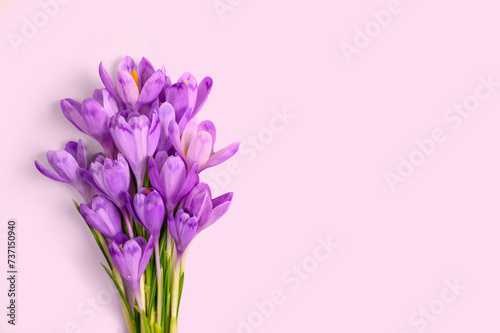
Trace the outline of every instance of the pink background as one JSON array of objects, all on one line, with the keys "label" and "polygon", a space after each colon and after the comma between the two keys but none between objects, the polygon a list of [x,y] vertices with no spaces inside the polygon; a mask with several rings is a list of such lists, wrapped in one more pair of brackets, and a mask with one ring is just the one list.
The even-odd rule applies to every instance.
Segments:
[{"label": "pink background", "polygon": [[[458,1],[401,0],[399,5],[388,0],[324,1],[255,0],[123,1],[72,0],[51,8],[52,17],[44,16],[41,5],[35,0],[7,0],[0,4],[2,118],[1,122],[0,267],[0,333],[126,332],[119,304],[99,261],[104,261],[70,199],[79,197],[69,186],[53,182],[38,174],[32,162],[37,159],[46,165],[45,150],[62,148],[65,142],[82,137],[94,153],[99,145],[73,128],[59,110],[58,101],[67,96],[81,101],[101,85],[97,69],[101,60],[113,73],[121,56],[148,57],[157,68],[163,64],[173,79],[190,70],[196,77],[213,76],[214,88],[200,118],[213,120],[218,128],[218,148],[238,139],[245,144],[232,163],[203,172],[203,179],[224,191],[235,191],[233,206],[226,216],[196,239],[190,251],[179,325],[181,332],[247,333],[258,332],[391,332],[499,332],[500,294],[500,210],[500,86],[485,87],[480,78],[500,81],[499,5],[490,0]],[[18,317],[16,326],[6,325],[5,235],[8,218],[18,220]],[[37,33],[14,47],[9,38],[22,38],[24,20],[41,25]],[[330,254],[319,247],[317,239],[329,238],[341,244]],[[389,171],[400,178],[393,190],[385,178]],[[475,111],[452,114],[455,102]],[[340,50],[348,45],[357,52],[348,57]],[[294,265],[304,266],[308,273],[293,274]],[[367,29],[372,37],[361,35],[357,29]],[[418,164],[414,170],[399,158]],[[284,120],[275,116],[286,111],[290,116]],[[430,143],[437,128],[439,143]],[[213,4],[227,7],[219,14]],[[450,288],[455,282],[466,289]],[[379,12],[377,24],[371,12]],[[271,298],[279,303],[270,307]]]}]

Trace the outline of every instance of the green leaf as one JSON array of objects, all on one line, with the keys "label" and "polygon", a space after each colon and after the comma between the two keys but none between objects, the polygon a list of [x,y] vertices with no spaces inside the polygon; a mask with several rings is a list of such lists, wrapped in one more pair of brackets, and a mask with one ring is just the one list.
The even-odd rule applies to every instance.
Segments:
[{"label": "green leaf", "polygon": [[157,280],[155,277],[152,282],[151,291],[151,296],[149,302],[148,310],[147,313],[151,314],[155,301],[156,292],[157,288]]},{"label": "green leaf", "polygon": [[180,278],[179,287],[179,297],[178,301],[177,312],[176,316],[178,319],[178,314],[180,306],[180,302],[182,294],[183,289],[184,277],[184,273],[182,273]]},{"label": "green leaf", "polygon": [[101,264],[102,266],[106,271],[114,283],[119,293],[122,300],[125,304],[129,313],[130,319],[131,317],[132,322],[134,321],[133,318],[134,318],[129,304],[124,293],[116,280],[116,279],[112,273],[103,265]]},{"label": "green leaf", "polygon": [[73,198],[72,200],[75,206],[79,213],[80,213],[80,206]]},{"label": "green leaf", "polygon": [[[144,186],[146,188],[152,187],[151,186],[149,175],[149,167],[146,168],[146,172]],[[148,156],[147,166],[149,166],[149,159],[152,157]]]},{"label": "green leaf", "polygon": [[164,299],[163,312],[162,318],[164,323],[163,326],[167,332],[169,331],[170,317],[170,298],[171,300],[170,292],[170,288],[171,266],[171,259],[170,257],[166,255],[166,265],[167,271],[166,275],[164,279],[164,291],[165,295]]},{"label": "green leaf", "polygon": [[110,268],[113,267],[102,245],[96,232],[91,226],[86,223],[95,239],[102,253],[105,258],[107,263]]}]

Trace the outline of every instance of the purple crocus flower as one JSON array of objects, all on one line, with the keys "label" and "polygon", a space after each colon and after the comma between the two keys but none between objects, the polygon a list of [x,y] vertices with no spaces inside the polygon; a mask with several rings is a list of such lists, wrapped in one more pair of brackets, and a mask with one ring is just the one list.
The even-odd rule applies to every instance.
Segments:
[{"label": "purple crocus flower", "polygon": [[117,147],[126,158],[136,178],[137,184],[137,188],[142,188],[147,168],[147,161],[148,157],[153,155],[157,147],[160,135],[159,119],[155,111],[152,114],[151,120],[147,117],[134,112],[127,114],[123,112],[111,118],[110,128],[111,134]]},{"label": "purple crocus flower", "polygon": [[143,227],[147,230],[150,235],[154,237],[155,241],[158,241],[163,223],[165,218],[165,205],[159,193],[152,188],[142,188],[134,197],[132,211],[134,216]]},{"label": "purple crocus flower", "polygon": [[180,155],[185,159],[189,171],[196,162],[200,172],[207,168],[215,166],[225,161],[234,155],[239,149],[239,142],[235,142],[216,152],[214,150],[216,135],[215,125],[210,121],[203,121],[198,126],[196,118],[192,118],[186,126],[181,137],[179,134],[179,128],[175,122],[170,122],[169,127],[169,136],[176,151]]},{"label": "purple crocus flower", "polygon": [[177,252],[178,257],[181,257],[184,252],[196,234],[198,229],[198,219],[194,216],[192,216],[186,212],[182,209],[179,209],[174,217],[174,211],[169,215],[167,224],[169,232],[172,237],[174,241]]},{"label": "purple crocus flower", "polygon": [[116,85],[109,74],[101,63],[99,67],[99,73],[104,86],[110,91],[111,95],[122,102],[126,108],[135,111],[139,111],[157,98],[164,87],[165,79],[165,75],[164,70],[159,70],[155,71],[151,63],[144,57],[137,66],[132,57],[126,56],[120,62],[117,75],[117,81]]},{"label": "purple crocus flower", "polygon": [[119,211],[115,205],[107,198],[101,195],[96,195],[92,200],[91,205],[81,204],[80,207],[80,212],[82,216],[89,225],[100,232],[109,239],[114,239],[122,230],[121,216]]},{"label": "purple crocus flower", "polygon": [[153,238],[151,237],[148,242],[142,237],[138,237],[130,239],[124,234],[120,232],[109,245],[109,252],[112,260],[118,271],[129,286],[137,299],[140,310],[143,311],[143,306],[140,291],[140,280],[148,264],[152,254],[153,248]]},{"label": "purple crocus flower", "polygon": [[190,73],[186,72],[179,78],[178,82],[164,88],[165,101],[171,104],[175,111],[175,118],[179,126],[182,132],[188,121],[195,117],[205,103],[212,88],[213,80],[209,77],[205,77],[198,86],[196,78]]},{"label": "purple crocus flower", "polygon": [[169,213],[173,211],[177,205],[193,188],[199,181],[199,177],[197,173],[197,165],[195,164],[188,173],[185,163],[180,156],[168,156],[164,150],[157,153],[155,158],[150,158],[149,163],[149,175],[152,186],[160,193],[164,200]]},{"label": "purple crocus flower", "polygon": [[124,156],[120,154],[118,154],[117,160],[115,160],[98,155],[91,164],[88,171],[84,170],[80,172],[87,182],[93,186],[96,190],[104,195],[109,199],[121,210],[125,208],[130,196],[129,192],[130,184],[130,175],[129,166]]},{"label": "purple crocus flower", "polygon": [[70,99],[63,99],[60,104],[62,111],[66,118],[76,127],[81,131],[97,140],[102,146],[109,157],[115,158],[115,147],[109,129],[109,119],[119,111],[116,101],[110,95],[106,89],[101,89],[94,92],[94,98],[85,99],[82,104]]},{"label": "purple crocus flower", "polygon": [[193,189],[186,197],[182,207],[198,219],[198,232],[210,226],[226,213],[230,206],[233,195],[233,193],[231,192],[224,194],[214,199],[211,198],[211,191],[209,186],[205,183],[200,183],[193,188]]},{"label": "purple crocus flower", "polygon": [[70,141],[66,145],[64,150],[53,151],[49,151],[45,154],[49,165],[54,169],[55,173],[46,168],[37,161],[35,161],[35,166],[42,174],[51,179],[57,181],[70,184],[80,193],[86,203],[89,203],[95,192],[84,179],[80,174],[80,170],[85,170],[87,167],[87,155],[85,146],[80,139],[78,143]]}]

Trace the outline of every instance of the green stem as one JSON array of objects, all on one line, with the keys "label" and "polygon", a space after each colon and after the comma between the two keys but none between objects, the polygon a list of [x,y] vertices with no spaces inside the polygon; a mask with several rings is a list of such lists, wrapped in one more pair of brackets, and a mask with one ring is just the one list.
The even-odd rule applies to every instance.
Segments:
[{"label": "green stem", "polygon": [[170,329],[170,333],[177,333],[177,316],[179,301],[179,289],[181,269],[181,257],[177,257],[175,261],[175,266],[173,276],[172,290],[171,297],[171,312]]},{"label": "green stem", "polygon": [[163,298],[164,297],[163,292],[163,268],[161,267],[160,260],[160,256],[159,239],[155,237],[155,244],[154,242],[155,252],[156,261],[157,283],[157,324],[161,324],[162,320],[162,316]]}]

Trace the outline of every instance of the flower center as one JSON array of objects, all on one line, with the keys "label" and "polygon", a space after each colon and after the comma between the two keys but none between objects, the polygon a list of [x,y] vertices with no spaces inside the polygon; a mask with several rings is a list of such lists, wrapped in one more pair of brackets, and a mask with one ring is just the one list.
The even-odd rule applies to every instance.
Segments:
[{"label": "flower center", "polygon": [[149,189],[145,191],[146,193],[146,195],[148,195],[153,191]]}]

